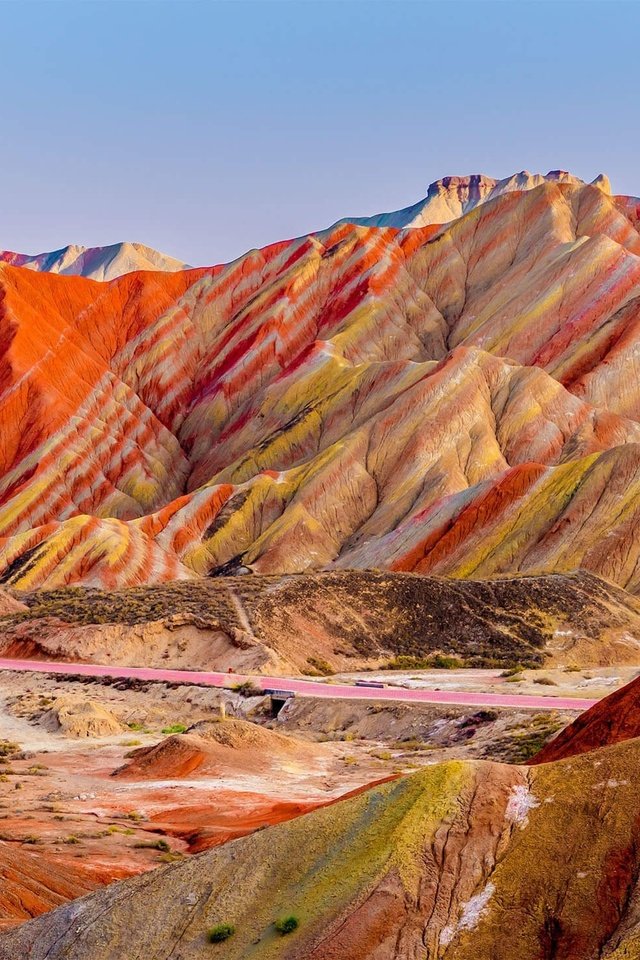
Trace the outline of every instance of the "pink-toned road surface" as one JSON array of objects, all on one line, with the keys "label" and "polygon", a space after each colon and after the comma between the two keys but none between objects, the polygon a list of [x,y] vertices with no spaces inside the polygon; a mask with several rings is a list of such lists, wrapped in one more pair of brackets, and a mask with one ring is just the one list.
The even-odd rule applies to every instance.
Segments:
[{"label": "pink-toned road surface", "polygon": [[258,688],[290,692],[308,697],[402,701],[463,705],[479,707],[528,708],[539,710],[566,710],[583,711],[594,705],[597,701],[567,697],[508,694],[420,689],[406,689],[395,687],[376,688],[274,677],[202,672],[156,668],[112,666],[83,663],[71,663],[5,659],[0,659],[0,670],[115,678],[190,684],[229,688],[250,679]]}]

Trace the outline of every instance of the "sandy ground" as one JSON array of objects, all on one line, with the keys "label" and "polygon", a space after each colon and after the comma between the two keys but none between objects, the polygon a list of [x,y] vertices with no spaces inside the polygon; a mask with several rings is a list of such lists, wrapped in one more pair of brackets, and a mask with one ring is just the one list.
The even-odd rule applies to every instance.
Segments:
[{"label": "sandy ground", "polygon": [[637,666],[618,666],[578,670],[570,670],[554,668],[542,669],[528,669],[508,676],[509,671],[485,669],[380,671],[345,673],[331,678],[334,682],[351,681],[356,679],[379,680],[390,686],[398,686],[413,689],[426,688],[430,689],[559,697],[569,697],[598,699],[605,696],[634,679],[640,672]]}]

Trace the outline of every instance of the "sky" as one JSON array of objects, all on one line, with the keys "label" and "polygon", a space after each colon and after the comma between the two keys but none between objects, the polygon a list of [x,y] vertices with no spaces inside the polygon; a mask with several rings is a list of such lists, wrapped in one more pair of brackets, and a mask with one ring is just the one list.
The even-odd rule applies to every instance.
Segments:
[{"label": "sky", "polygon": [[501,178],[524,168],[537,173],[562,167],[589,181],[601,171],[610,175],[615,192],[640,194],[637,50],[640,24],[640,4],[608,2],[403,2],[399,0],[291,0],[287,2],[191,0],[4,0],[0,5],[2,19],[0,193],[0,247],[32,254],[74,243],[100,245],[125,240],[140,241],[196,265],[230,261],[248,249],[325,227],[345,216],[366,215],[410,205],[425,195],[429,182],[446,175],[480,172]]}]

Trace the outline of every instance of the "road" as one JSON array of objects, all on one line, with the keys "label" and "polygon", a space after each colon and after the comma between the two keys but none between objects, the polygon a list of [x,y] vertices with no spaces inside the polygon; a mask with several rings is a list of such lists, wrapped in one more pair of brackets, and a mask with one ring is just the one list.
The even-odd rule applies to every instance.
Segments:
[{"label": "road", "polygon": [[229,687],[249,680],[262,689],[286,690],[309,697],[351,699],[383,700],[483,707],[529,708],[539,710],[566,710],[583,711],[594,705],[597,701],[570,697],[542,696],[420,689],[404,689],[395,687],[371,688],[278,677],[202,672],[159,668],[111,666],[82,663],[51,662],[0,658],[0,670],[115,678],[193,684],[218,687]]}]

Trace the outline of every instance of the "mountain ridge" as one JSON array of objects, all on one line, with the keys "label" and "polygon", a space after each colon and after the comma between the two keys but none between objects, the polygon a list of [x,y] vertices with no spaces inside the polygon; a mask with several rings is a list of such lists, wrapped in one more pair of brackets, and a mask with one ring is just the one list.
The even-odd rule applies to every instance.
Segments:
[{"label": "mountain ridge", "polygon": [[0,446],[0,580],[21,591],[80,582],[105,588],[246,571],[282,574],[334,567],[380,568],[460,577],[575,570],[581,566],[634,591],[640,588],[637,491],[640,483],[640,375],[636,359],[640,337],[640,232],[630,208],[597,186],[547,179],[527,190],[507,190],[444,227],[384,228],[348,225],[249,252],[229,265],[184,271],[129,273],[106,284],[0,265],[2,357],[0,403],[6,433]]}]

